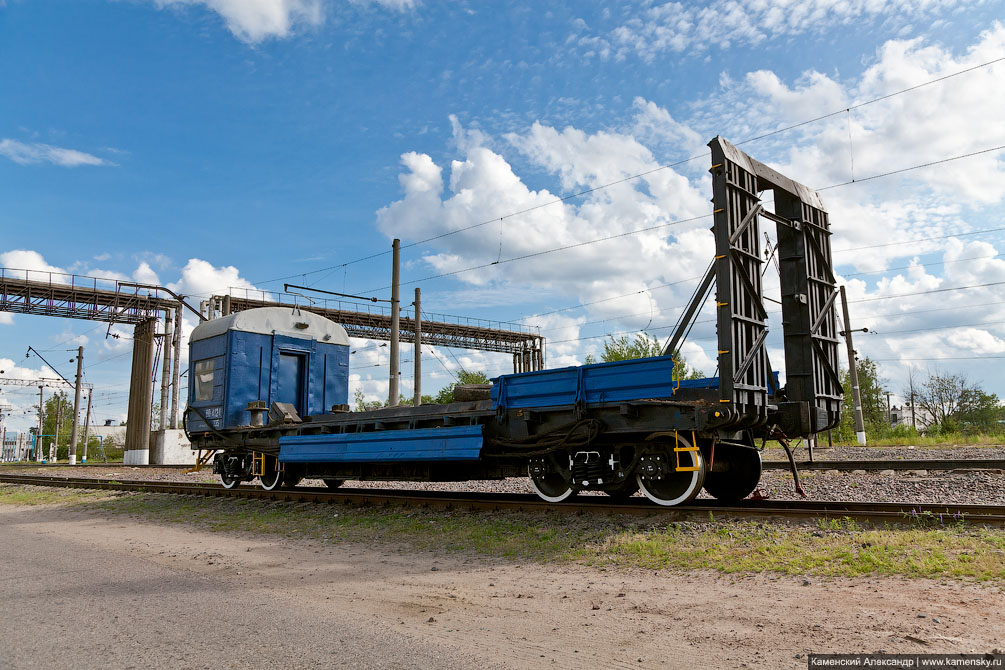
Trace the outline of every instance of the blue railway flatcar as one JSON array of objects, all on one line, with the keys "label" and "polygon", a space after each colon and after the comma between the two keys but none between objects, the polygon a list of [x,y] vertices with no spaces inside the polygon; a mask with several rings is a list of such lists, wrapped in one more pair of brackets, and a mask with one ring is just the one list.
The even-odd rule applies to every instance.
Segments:
[{"label": "blue railway flatcar", "polygon": [[[189,406],[185,413],[192,448],[215,451],[214,468],[227,488],[257,479],[263,487],[294,486],[303,478],[318,478],[333,488],[348,480],[467,480],[527,476],[540,498],[557,503],[581,491],[601,491],[621,499],[639,491],[660,505],[676,505],[692,499],[703,489],[716,498],[736,500],[755,491],[762,471],[758,441],[810,436],[837,426],[843,394],[837,373],[838,337],[828,219],[818,194],[759,163],[717,136],[711,143],[715,256],[664,350],[676,353],[715,287],[717,375],[709,379],[678,380],[672,355],[499,376],[482,399],[351,412],[347,407],[349,360],[348,339],[342,327],[304,309],[255,308],[200,325],[192,333]],[[763,217],[777,224],[786,385],[781,388],[767,351],[767,317],[761,285],[764,261],[758,224]],[[772,191],[775,211],[765,211],[760,199],[763,191]]]},{"label": "blue railway flatcar", "polygon": [[[675,380],[673,358],[666,356],[499,376],[484,399],[436,405],[390,407],[362,412],[347,412],[348,346],[343,328],[319,316],[281,308],[252,309],[200,325],[191,337],[191,382],[187,425],[194,447],[219,449],[213,465],[227,488],[257,478],[263,487],[294,486],[303,478],[319,478],[334,488],[346,480],[465,480],[528,476],[540,497],[556,503],[584,490],[599,490],[624,498],[639,490],[660,504],[677,504],[694,497],[703,487],[721,497],[744,497],[755,487],[760,475],[760,456],[742,431],[717,432],[709,429],[726,421],[727,411],[717,404],[718,379]],[[725,435],[734,441],[717,447],[716,437]]]}]

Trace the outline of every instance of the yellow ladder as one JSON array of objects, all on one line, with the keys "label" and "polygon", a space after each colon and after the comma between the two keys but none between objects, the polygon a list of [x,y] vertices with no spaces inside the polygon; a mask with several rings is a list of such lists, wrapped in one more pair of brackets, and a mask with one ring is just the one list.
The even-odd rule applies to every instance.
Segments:
[{"label": "yellow ladder", "polygon": [[700,451],[696,444],[696,439],[694,431],[691,431],[692,435],[692,444],[682,448],[679,443],[679,438],[675,429],[674,433],[675,441],[675,448],[674,448],[676,463],[675,472],[691,472],[699,470],[698,464],[700,456],[692,456],[692,462],[696,464],[692,466],[681,466],[680,461],[680,456],[681,452],[698,452]]}]

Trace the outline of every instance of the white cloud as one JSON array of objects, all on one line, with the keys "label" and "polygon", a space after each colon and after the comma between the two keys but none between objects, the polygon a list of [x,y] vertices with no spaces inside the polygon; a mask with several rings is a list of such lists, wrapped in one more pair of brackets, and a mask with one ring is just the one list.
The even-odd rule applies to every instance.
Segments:
[{"label": "white cloud", "polygon": [[414,9],[419,4],[417,0],[352,0],[353,4],[362,5],[375,4],[386,9],[397,11],[406,11]]},{"label": "white cloud", "polygon": [[0,155],[5,157],[18,164],[25,165],[44,163],[49,163],[64,167],[95,166],[109,166],[115,164],[99,157],[81,151],[40,143],[25,143],[10,139],[1,139],[0,144]]},{"label": "white cloud", "polygon": [[[691,105],[697,114],[685,122],[691,127],[706,128],[704,135],[721,134],[734,141],[756,137],[844,109],[853,109],[741,146],[748,153],[802,183],[819,188],[855,180],[854,184],[821,192],[831,219],[836,262],[853,264],[858,271],[878,270],[919,253],[940,252],[950,236],[996,226],[1005,196],[1005,152],[997,151],[872,180],[865,178],[1005,144],[1005,127],[986,120],[998,117],[1005,106],[1005,92],[999,84],[1005,74],[1005,62],[977,67],[1005,56],[1005,26],[996,22],[966,47],[953,51],[921,39],[891,40],[880,47],[860,75],[849,79],[810,70],[788,81],[769,71],[756,71],[739,78],[723,77],[716,93]],[[960,72],[964,73],[893,96],[885,96]],[[890,243],[923,238],[937,238],[912,244]]]},{"label": "white cloud", "polygon": [[[884,97],[1005,57],[1005,26],[996,22],[960,54],[920,39],[888,41],[877,51],[874,62],[857,77],[847,81],[810,70],[788,84],[770,71],[756,71],[739,80],[725,79],[713,97],[696,105],[704,109],[713,99],[719,102],[715,115],[703,112],[690,124],[712,128],[739,140],[852,107],[850,111],[805,125],[744,147],[761,158],[770,157],[788,174],[813,187],[822,187],[965,154],[1005,144],[1005,126],[987,121],[998,118],[1005,105],[1005,90],[998,84],[1005,76],[1005,62],[997,62],[888,98]],[[1005,195],[1005,167],[999,151],[913,171],[866,186],[826,192],[827,204],[848,192],[860,203],[864,189],[882,189],[888,202],[892,191],[905,184],[916,192],[919,181],[938,196],[967,207],[999,202]],[[731,117],[721,117],[718,109],[737,110]]]},{"label": "white cloud", "polygon": [[147,262],[143,261],[133,273],[132,278],[138,283],[142,283],[156,285],[160,285],[160,280],[157,274],[150,266]]},{"label": "white cloud", "polygon": [[33,250],[18,249],[0,253],[0,267],[12,269],[59,273],[67,273],[64,269],[48,264],[40,253]]},{"label": "white cloud", "polygon": [[226,294],[231,287],[247,289],[255,289],[254,285],[240,276],[240,272],[235,266],[225,266],[217,267],[204,260],[192,257],[183,268],[180,279],[176,282],[167,284],[167,288],[183,295],[201,298],[206,298],[215,294]]},{"label": "white cloud", "polygon": [[[792,79],[767,70],[721,79],[715,105],[703,99],[692,101],[693,117],[675,117],[651,101],[636,99],[633,116],[619,128],[593,132],[574,127],[557,128],[539,122],[500,138],[466,130],[453,121],[457,159],[439,165],[425,154],[403,154],[402,199],[378,211],[378,225],[385,234],[415,240],[451,232],[482,222],[490,223],[437,240],[422,259],[432,275],[489,263],[486,268],[453,276],[465,286],[455,294],[469,301],[483,297],[500,306],[528,295],[560,308],[574,302],[591,303],[579,311],[563,312],[565,319],[531,316],[522,322],[540,325],[548,338],[549,366],[576,364],[603,344],[593,333],[649,330],[665,338],[694,282],[660,290],[659,285],[700,275],[713,253],[707,219],[534,257],[510,264],[493,262],[707,213],[706,160],[662,170],[654,154],[690,157],[704,152],[705,138],[719,133],[737,142],[961,71],[1005,55],[1005,27],[996,22],[967,48],[952,51],[922,40],[893,40],[882,46],[861,74],[851,79],[810,70]],[[1000,225],[1005,189],[1005,163],[998,152],[822,192],[834,234],[835,261],[843,272],[872,272],[913,262],[910,270],[848,277],[853,301],[956,286],[1005,281],[1005,262],[997,258],[993,236],[957,236]],[[1005,144],[1005,126],[988,122],[1005,109],[1005,63],[998,63],[740,147],[755,157],[813,188],[850,180],[853,157],[855,179]],[[1005,326],[991,324],[887,335],[883,333],[991,320],[1005,321],[999,287],[854,303],[852,321],[880,332],[861,337],[861,350],[875,358],[981,355],[1000,352]],[[690,362],[710,374],[715,368],[712,311],[702,315],[684,350]],[[542,208],[557,198],[652,170],[649,175]],[[775,366],[782,367],[781,328],[776,318],[769,343]],[[527,176],[544,173],[554,176],[558,191],[531,187]],[[778,296],[773,269],[766,278],[766,294]],[[932,237],[926,242],[889,244]],[[737,110],[722,118],[720,110]],[[519,163],[507,152],[517,150]]]},{"label": "white cloud", "polygon": [[894,30],[910,21],[955,10],[973,0],[761,0],[741,4],[736,0],[710,0],[703,3],[674,1],[655,4],[633,14],[630,18],[603,35],[580,34],[585,24],[575,23],[573,37],[586,54],[620,59],[634,53],[649,62],[666,53],[699,53],[713,47],[728,48],[734,45],[757,46],[775,39],[806,34],[825,35],[836,27],[883,20]]},{"label": "white cloud", "polygon": [[[642,289],[641,275],[653,283],[665,283],[696,273],[692,260],[711,248],[706,222],[673,225],[674,221],[708,212],[703,176],[697,187],[684,176],[661,166],[646,147],[629,134],[605,131],[590,134],[570,126],[561,130],[536,122],[524,132],[508,134],[502,139],[535,167],[557,176],[563,191],[580,191],[646,171],[646,177],[591,193],[579,204],[553,202],[559,197],[546,189],[529,189],[503,154],[488,147],[493,138],[463,129],[455,122],[455,143],[463,155],[451,162],[444,185],[444,170],[427,155],[410,152],[401,157],[406,170],[399,177],[405,196],[377,212],[378,226],[388,235],[414,240],[446,233],[486,220],[492,223],[443,238],[440,248],[422,257],[431,272],[448,272],[648,227],[657,229],[511,264],[504,263],[457,275],[458,280],[480,288],[499,282],[504,286],[531,286],[566,300]],[[664,263],[667,251],[682,259],[673,265]],[[521,211],[520,215],[493,222],[498,215]],[[653,112],[641,104],[640,115]],[[674,132],[688,134],[682,125]],[[666,290],[659,299],[671,299]]]},{"label": "white cloud", "polygon": [[189,5],[202,5],[220,15],[228,28],[238,39],[251,44],[257,43],[269,38],[282,38],[288,36],[301,26],[310,27],[320,25],[324,18],[321,0],[154,0],[159,7]]}]

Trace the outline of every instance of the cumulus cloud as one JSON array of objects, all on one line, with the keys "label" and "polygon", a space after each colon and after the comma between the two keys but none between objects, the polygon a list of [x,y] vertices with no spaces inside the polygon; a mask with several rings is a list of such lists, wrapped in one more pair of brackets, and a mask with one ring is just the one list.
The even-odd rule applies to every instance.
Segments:
[{"label": "cumulus cloud", "polygon": [[[1005,26],[996,23],[959,54],[921,40],[890,40],[879,49],[874,60],[859,77],[845,82],[811,70],[788,83],[771,71],[754,71],[739,81],[726,80],[719,93],[727,100],[745,103],[729,106],[742,111],[726,121],[737,139],[754,136],[851,106],[852,110],[746,146],[745,150],[814,188],[839,184],[1005,145],[1005,128],[986,120],[997,117],[1005,106],[1005,92],[998,83],[1005,75],[1005,62],[976,67],[1005,56]],[[1005,200],[1005,151],[995,151],[823,192],[835,229],[834,247],[839,261],[854,262],[859,270],[873,270],[899,258],[941,249],[945,241],[937,239],[915,245],[888,245],[898,240],[936,238],[973,231],[975,220],[988,220],[978,212]],[[887,99],[883,96],[977,67],[970,71]],[[691,122],[708,127],[716,121],[703,116]],[[844,249],[855,249],[854,254],[842,254]]]},{"label": "cumulus cloud", "polygon": [[18,164],[25,165],[48,163],[64,167],[97,166],[109,166],[114,164],[102,158],[81,151],[40,143],[25,143],[7,138],[0,140],[0,155]]},{"label": "cumulus cloud", "polygon": [[44,257],[39,253],[33,250],[16,249],[0,253],[0,267],[11,269],[58,273],[66,273],[64,269],[51,265],[45,261]]},{"label": "cumulus cloud", "polygon": [[[498,139],[464,129],[453,119],[458,157],[446,167],[438,165],[427,155],[410,152],[402,155],[402,198],[377,212],[378,227],[386,234],[410,240],[451,233],[421,259],[433,273],[451,273],[479,294],[501,298],[500,286],[507,287],[513,296],[521,286],[566,301],[637,291],[651,284],[666,284],[701,271],[712,246],[706,222],[674,223],[708,213],[704,176],[694,185],[686,176],[662,167],[649,149],[628,133],[605,131],[590,133],[571,127],[559,129],[540,123]],[[560,193],[528,187],[504,154],[506,150],[558,179]],[[565,193],[589,189],[647,171],[644,177],[591,193],[580,202],[554,202]],[[673,290],[638,298],[647,307],[674,304]],[[545,254],[509,265],[509,260],[561,246],[570,247],[561,253]],[[647,123],[654,111],[640,103],[639,123]],[[673,131],[693,142],[694,134],[681,125]],[[575,360],[551,348],[551,360]],[[634,299],[627,299],[619,309],[634,308]],[[462,272],[473,265],[487,265],[476,272]],[[479,221],[489,224],[458,232]],[[599,237],[614,237],[607,242],[589,243]],[[618,309],[617,305],[606,305],[596,310]],[[666,264],[668,253],[679,260]],[[499,215],[524,212],[499,220]]]},{"label": "cumulus cloud", "polygon": [[158,7],[192,5],[201,5],[219,14],[232,34],[239,39],[250,44],[258,43],[266,39],[287,37],[300,27],[318,26],[324,18],[321,0],[154,0]]},{"label": "cumulus cloud", "polygon": [[[533,296],[557,307],[580,301],[582,309],[561,313],[562,319],[531,315],[522,320],[539,326],[548,338],[549,366],[578,363],[603,345],[596,332],[630,333],[645,330],[665,339],[694,285],[684,280],[700,275],[713,254],[708,219],[591,244],[578,244],[707,213],[709,191],[705,160],[661,170],[656,154],[685,157],[703,154],[706,139],[718,133],[737,141],[852,107],[850,111],[742,146],[746,152],[813,188],[828,186],[1005,144],[1005,128],[991,122],[1005,106],[1005,93],[997,83],[1005,76],[1005,63],[997,63],[864,106],[856,106],[1005,56],[1005,26],[995,23],[966,48],[953,51],[921,39],[888,41],[855,78],[810,70],[792,78],[766,69],[721,79],[714,106],[704,99],[691,102],[692,116],[675,116],[651,101],[635,99],[632,116],[619,127],[595,131],[537,123],[498,138],[465,129],[453,118],[455,159],[444,163],[414,152],[402,155],[402,198],[377,212],[378,225],[385,234],[415,240],[483,225],[436,240],[421,259],[432,275],[485,265],[476,271],[450,275],[464,286],[450,295],[504,305],[506,296]],[[1005,331],[1000,285],[942,295],[925,291],[1005,281],[1005,262],[998,258],[993,236],[979,234],[981,229],[999,227],[1005,191],[1005,164],[1001,151],[822,192],[832,225],[835,260],[849,287],[854,322],[879,333],[861,337],[861,351],[878,358],[997,354]],[[683,352],[693,364],[710,374],[715,370],[713,309],[703,312]],[[768,345],[776,368],[782,367],[781,325],[775,316]],[[554,204],[556,199],[644,173],[641,177]],[[778,282],[772,269],[765,278],[766,294],[777,298]],[[530,185],[549,174],[556,185],[550,189]]]},{"label": "cumulus cloud", "polygon": [[353,4],[362,5],[374,4],[389,10],[400,11],[406,11],[414,9],[419,4],[417,0],[352,0]]},{"label": "cumulus cloud", "polygon": [[227,294],[229,288],[256,289],[252,283],[240,276],[240,271],[234,266],[226,266],[216,267],[207,261],[196,258],[190,258],[182,270],[180,279],[176,282],[167,284],[167,288],[186,296],[206,297]]},{"label": "cumulus cloud", "polygon": [[142,283],[156,285],[160,285],[160,281],[157,274],[146,261],[142,261],[132,275],[132,278],[138,283]]},{"label": "cumulus cloud", "polygon": [[[220,16],[228,29],[236,38],[248,44],[256,44],[271,38],[279,39],[289,37],[300,31],[321,25],[325,18],[325,2],[321,0],[152,0],[159,7],[202,6]],[[386,10],[401,12],[413,10],[418,4],[417,0],[351,0],[352,4],[360,6],[375,5]]]},{"label": "cumulus cloud", "polygon": [[837,27],[882,19],[894,27],[925,17],[932,17],[958,9],[961,4],[972,4],[973,0],[851,0],[764,0],[757,2],[741,3],[734,0],[708,0],[702,3],[665,2],[652,4],[606,32],[595,34],[584,32],[586,22],[575,22],[572,38],[586,54],[619,59],[635,54],[649,62],[666,53],[694,53],[717,47],[725,49],[734,45],[757,46],[774,39],[808,34],[823,35]]}]

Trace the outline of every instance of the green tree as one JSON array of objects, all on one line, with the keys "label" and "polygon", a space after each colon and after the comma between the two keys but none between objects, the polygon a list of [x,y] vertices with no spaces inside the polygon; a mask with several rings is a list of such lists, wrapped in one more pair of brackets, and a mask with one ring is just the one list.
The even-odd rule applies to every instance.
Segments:
[{"label": "green tree", "polygon": [[[876,363],[866,356],[856,361],[864,421],[867,434],[872,433],[887,434],[891,428],[888,419],[884,385],[886,380],[880,377]],[[845,440],[855,439],[853,392],[849,370],[843,370],[841,374],[841,384],[844,390],[841,412],[842,412],[839,433],[840,439]]]},{"label": "green tree", "polygon": [[[359,412],[368,411],[388,406],[388,402],[379,400],[367,401],[362,390],[358,388],[354,394],[354,411]],[[414,402],[414,396],[407,397],[402,394],[399,397],[398,405],[412,406]],[[423,404],[432,404],[436,402],[434,396],[426,395],[422,395],[421,400]]]},{"label": "green tree", "polygon": [[371,401],[366,400],[362,389],[357,388],[354,394],[354,403],[355,401],[354,411],[359,412],[369,411],[380,408],[387,404],[377,400]]},{"label": "green tree", "polygon": [[997,395],[987,393],[976,383],[970,382],[965,374],[951,374],[931,371],[916,391],[916,404],[927,423],[926,430],[943,434],[958,432],[978,433],[983,432],[999,432],[1003,426],[1000,422],[1005,414]]},{"label": "green tree", "polygon": [[[611,362],[658,356],[662,356],[662,346],[656,338],[644,333],[638,333],[633,340],[626,335],[617,338],[608,335],[608,340],[604,342],[604,349],[601,355],[601,362]],[[703,372],[689,367],[683,355],[678,349],[674,356],[675,377],[679,379],[699,379],[704,377]],[[592,364],[598,361],[591,355],[587,355],[585,364]]]},{"label": "green tree", "polygon": [[457,374],[457,381],[442,388],[438,392],[432,399],[431,402],[437,404],[448,404],[454,402],[453,397],[454,388],[458,385],[477,384],[489,384],[490,381],[487,375],[481,371],[468,371],[462,368]]},{"label": "green tree", "polygon": [[52,444],[53,437],[57,432],[57,415],[59,419],[57,453],[59,458],[65,458],[68,450],[73,424],[73,405],[72,398],[64,391],[59,391],[44,402],[42,424],[42,435],[51,437],[42,437],[41,441],[44,451]]}]

